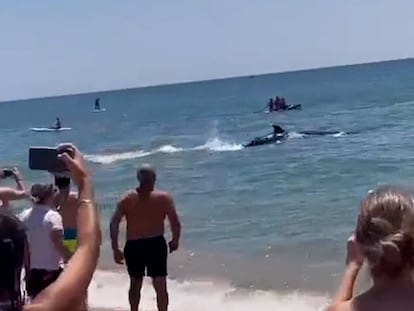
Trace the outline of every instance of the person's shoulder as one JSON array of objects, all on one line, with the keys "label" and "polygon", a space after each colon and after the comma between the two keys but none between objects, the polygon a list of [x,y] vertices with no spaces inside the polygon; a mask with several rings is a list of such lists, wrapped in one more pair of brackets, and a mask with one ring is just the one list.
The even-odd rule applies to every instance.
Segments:
[{"label": "person's shoulder", "polygon": [[133,199],[137,197],[137,193],[135,189],[131,189],[126,191],[121,195],[121,199],[119,200],[123,201]]},{"label": "person's shoulder", "polygon": [[352,301],[346,301],[344,302],[340,302],[329,305],[325,310],[326,311],[352,311]]},{"label": "person's shoulder", "polygon": [[154,197],[165,198],[171,198],[172,196],[169,192],[157,189],[156,189],[154,190],[153,190],[152,194]]},{"label": "person's shoulder", "polygon": [[61,219],[61,215],[58,211],[51,209],[47,211],[45,215],[45,218],[49,220]]},{"label": "person's shoulder", "polygon": [[76,192],[70,192],[69,195],[69,199],[74,199],[78,200],[78,193]]},{"label": "person's shoulder", "polygon": [[63,229],[63,225],[62,221],[63,221],[62,217],[60,213],[54,210],[49,210],[46,214],[44,218],[44,222],[50,226],[54,229],[57,229],[61,230]]},{"label": "person's shoulder", "polygon": [[118,202],[118,206],[122,208],[124,211],[130,208],[130,206],[132,206],[137,197],[137,193],[136,190],[129,190],[125,192],[124,192],[120,198]]},{"label": "person's shoulder", "polygon": [[24,311],[42,311],[47,309],[44,305],[40,303],[33,302],[29,304],[25,304],[22,309]]},{"label": "person's shoulder", "polygon": [[154,190],[152,194],[153,199],[154,199],[165,204],[166,205],[173,205],[174,200],[172,194],[166,191],[158,190]]},{"label": "person's shoulder", "polygon": [[79,201],[78,194],[75,192],[71,192],[68,197],[67,200],[67,202],[71,203],[75,203]]}]

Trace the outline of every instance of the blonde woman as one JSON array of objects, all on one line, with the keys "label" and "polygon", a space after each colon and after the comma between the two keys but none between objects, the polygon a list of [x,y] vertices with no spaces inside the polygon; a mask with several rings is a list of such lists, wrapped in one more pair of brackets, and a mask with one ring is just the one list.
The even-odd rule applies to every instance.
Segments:
[{"label": "blonde woman", "polygon": [[[369,193],[367,197],[362,202],[355,232],[348,241],[348,252],[346,262],[346,269],[335,298],[327,310],[332,311],[401,311],[414,310],[414,284],[412,276],[414,265],[414,210],[413,201],[410,195],[395,187],[383,187]],[[364,262],[368,265],[372,279],[372,287],[358,296],[353,295],[354,285],[358,274]]]}]

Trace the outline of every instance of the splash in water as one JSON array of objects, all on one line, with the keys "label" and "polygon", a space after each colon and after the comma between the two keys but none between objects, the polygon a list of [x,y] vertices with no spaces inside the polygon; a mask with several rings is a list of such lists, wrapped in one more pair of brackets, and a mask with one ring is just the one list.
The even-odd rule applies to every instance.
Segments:
[{"label": "splash in water", "polygon": [[225,141],[217,137],[213,137],[215,138],[208,139],[205,144],[191,148],[184,148],[178,147],[171,145],[164,145],[150,151],[139,150],[133,151],[112,153],[110,154],[93,154],[85,156],[87,160],[94,163],[103,164],[109,164],[120,161],[133,159],[146,157],[154,154],[161,153],[174,153],[195,151],[206,150],[217,152],[231,151],[235,151],[243,149],[243,145]]}]

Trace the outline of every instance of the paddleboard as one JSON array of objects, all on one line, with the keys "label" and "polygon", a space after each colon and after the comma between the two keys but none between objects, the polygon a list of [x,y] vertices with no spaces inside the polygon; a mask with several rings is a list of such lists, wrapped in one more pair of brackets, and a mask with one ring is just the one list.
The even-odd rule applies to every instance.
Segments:
[{"label": "paddleboard", "polygon": [[106,110],[106,108],[102,108],[100,109],[93,109],[92,112],[94,113],[105,112]]},{"label": "paddleboard", "polygon": [[291,110],[302,109],[302,108],[301,104],[289,104],[291,105],[286,105],[288,106],[284,109],[276,109],[271,111],[267,110],[269,109],[265,110],[265,113],[280,112],[287,111]]},{"label": "paddleboard", "polygon": [[59,129],[53,128],[30,128],[31,131],[40,132],[55,132],[68,131],[73,129],[69,127],[63,127]]}]

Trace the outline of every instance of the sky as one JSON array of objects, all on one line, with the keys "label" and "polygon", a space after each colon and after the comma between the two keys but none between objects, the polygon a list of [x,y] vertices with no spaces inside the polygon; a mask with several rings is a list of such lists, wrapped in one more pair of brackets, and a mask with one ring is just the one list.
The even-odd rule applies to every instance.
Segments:
[{"label": "sky", "polygon": [[0,8],[0,101],[78,93],[235,76],[285,71],[410,57],[414,57],[414,17],[414,1],[406,0],[180,0],[77,0],[66,1],[46,0],[28,0],[22,1],[4,0]]}]

